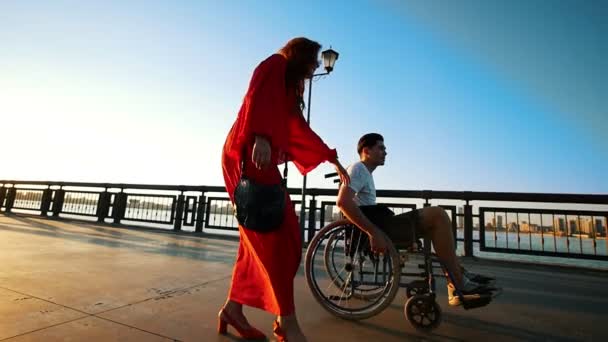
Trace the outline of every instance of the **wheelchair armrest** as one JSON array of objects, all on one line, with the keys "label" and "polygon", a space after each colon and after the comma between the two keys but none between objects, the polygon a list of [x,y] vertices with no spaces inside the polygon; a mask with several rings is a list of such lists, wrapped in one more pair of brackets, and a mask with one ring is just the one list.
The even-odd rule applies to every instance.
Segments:
[{"label": "wheelchair armrest", "polygon": [[338,175],[338,173],[336,172],[332,173],[328,173],[323,176],[326,178],[330,178],[337,177]]}]

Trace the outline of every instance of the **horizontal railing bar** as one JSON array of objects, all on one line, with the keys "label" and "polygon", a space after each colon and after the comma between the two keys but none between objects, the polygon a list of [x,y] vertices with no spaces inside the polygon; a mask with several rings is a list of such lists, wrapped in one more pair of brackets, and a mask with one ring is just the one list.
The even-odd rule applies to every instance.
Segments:
[{"label": "horizontal railing bar", "polygon": [[33,188],[16,188],[17,191],[24,192],[26,191],[31,192],[42,192],[46,190],[47,189],[37,188],[39,189]]},{"label": "horizontal railing bar", "polygon": [[64,190],[66,194],[70,194],[74,193],[79,194],[99,194],[103,192],[90,191],[76,190]]},{"label": "horizontal railing bar", "polygon": [[60,214],[73,215],[77,216],[81,216],[96,217],[96,214],[88,213],[75,212],[67,211],[61,211]]},{"label": "horizontal railing bar", "polygon": [[131,221],[136,222],[142,222],[160,224],[170,225],[173,223],[172,220],[162,220],[146,219],[142,219],[127,217],[125,217],[120,221],[125,222]]},{"label": "horizontal railing bar", "polygon": [[0,180],[0,183],[5,185],[10,184],[18,185],[22,184],[31,185],[42,185],[80,187],[110,188],[131,189],[162,190],[187,191],[212,192],[224,192],[226,191],[224,186],[203,186],[181,185],[162,185],[140,184],[112,183],[100,183],[78,182],[30,181],[22,181]]},{"label": "horizontal railing bar", "polygon": [[205,226],[205,228],[217,230],[235,231],[238,232],[238,227],[224,226],[214,225],[210,224],[210,225]]},{"label": "horizontal railing bar", "polygon": [[11,208],[14,209],[21,210],[36,211],[40,211],[40,208],[22,207],[15,206]]},{"label": "horizontal railing bar", "polygon": [[[377,198],[401,198],[458,200],[469,201],[497,201],[520,202],[570,203],[587,204],[604,204],[608,205],[608,195],[600,194],[566,194],[544,193],[522,193],[500,192],[481,192],[459,191],[443,191],[421,190],[377,190]],[[312,188],[307,190],[307,195],[322,196],[337,196],[337,189],[330,189]],[[295,189],[297,193],[301,193],[301,189]],[[293,193],[291,188],[289,193]]]},{"label": "horizontal railing bar", "polygon": [[132,193],[124,193],[128,195],[128,197],[147,197],[159,199],[158,198],[174,199],[175,197],[174,195],[170,195],[152,194]]},{"label": "horizontal railing bar", "polygon": [[522,202],[541,202],[564,203],[601,204],[608,204],[608,195],[598,194],[561,194],[539,193],[522,193],[500,192],[472,192],[466,191],[462,192],[452,191],[437,191],[425,190],[419,191],[397,190],[377,190],[377,197],[419,198],[438,199],[450,199],[470,201],[499,201]]}]

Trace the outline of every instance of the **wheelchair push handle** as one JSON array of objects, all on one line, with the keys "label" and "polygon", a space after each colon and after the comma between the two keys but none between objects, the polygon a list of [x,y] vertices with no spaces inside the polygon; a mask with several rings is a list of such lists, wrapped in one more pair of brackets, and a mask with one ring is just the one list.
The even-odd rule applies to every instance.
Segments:
[{"label": "wheelchair push handle", "polygon": [[336,172],[332,172],[334,173],[328,173],[323,176],[326,178],[330,178],[337,177],[338,175],[338,173]]},{"label": "wheelchair push handle", "polygon": [[333,183],[340,183],[340,179],[338,173],[336,172],[332,172],[334,173],[328,173],[323,176],[326,178],[337,178],[333,180]]}]

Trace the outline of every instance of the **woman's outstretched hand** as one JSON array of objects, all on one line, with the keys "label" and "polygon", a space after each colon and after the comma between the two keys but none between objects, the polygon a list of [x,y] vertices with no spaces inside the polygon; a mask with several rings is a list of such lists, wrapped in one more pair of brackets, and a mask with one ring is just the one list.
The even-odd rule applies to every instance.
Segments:
[{"label": "woman's outstretched hand", "polygon": [[350,177],[347,172],[337,159],[336,159],[334,163],[336,170],[337,171],[340,178],[341,184],[348,186],[350,183]]},{"label": "woman's outstretched hand", "polygon": [[253,148],[252,155],[252,161],[257,168],[262,169],[266,168],[270,164],[271,156],[271,147],[269,141],[265,138],[260,136],[256,136],[255,141]]}]

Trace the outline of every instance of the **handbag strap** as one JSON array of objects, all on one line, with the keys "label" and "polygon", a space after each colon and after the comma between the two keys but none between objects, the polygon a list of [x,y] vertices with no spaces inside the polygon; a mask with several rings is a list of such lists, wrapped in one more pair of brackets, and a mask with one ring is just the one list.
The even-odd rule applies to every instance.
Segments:
[{"label": "handbag strap", "polygon": [[[241,169],[240,167],[241,179],[245,177],[245,172],[246,158],[247,154],[246,152],[246,148],[247,144],[243,145],[243,146],[241,162]],[[287,157],[284,163],[283,178],[282,177],[281,183],[283,187],[287,188],[287,180],[288,172],[287,161]]]}]

